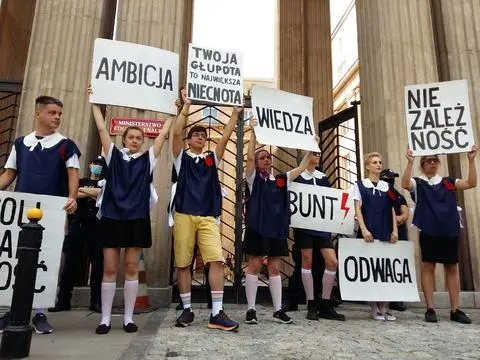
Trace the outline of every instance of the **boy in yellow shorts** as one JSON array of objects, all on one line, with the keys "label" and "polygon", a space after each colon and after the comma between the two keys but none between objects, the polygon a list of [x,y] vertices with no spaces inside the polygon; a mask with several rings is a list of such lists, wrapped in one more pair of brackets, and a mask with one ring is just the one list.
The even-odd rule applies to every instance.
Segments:
[{"label": "boy in yellow shorts", "polygon": [[179,120],[174,124],[172,149],[174,158],[174,167],[178,178],[176,188],[174,204],[175,208],[174,223],[174,253],[177,270],[177,280],[183,307],[183,313],[177,318],[176,327],[186,327],[194,321],[194,314],[191,308],[191,274],[190,270],[195,244],[198,245],[204,263],[209,265],[209,282],[211,287],[212,303],[212,312],[209,320],[208,327],[232,332],[238,328],[238,323],[230,319],[223,310],[223,288],[224,284],[223,267],[223,256],[221,240],[216,218],[220,216],[222,207],[222,197],[220,184],[217,171],[218,165],[223,156],[228,141],[234,129],[241,108],[234,107],[231,117],[224,130],[223,136],[218,142],[214,152],[203,153],[203,149],[206,143],[207,135],[206,129],[202,126],[195,125],[188,131],[187,140],[190,149],[186,152],[183,148],[182,130],[189,110],[190,102],[186,96],[186,91],[182,90],[183,105],[179,116]]}]

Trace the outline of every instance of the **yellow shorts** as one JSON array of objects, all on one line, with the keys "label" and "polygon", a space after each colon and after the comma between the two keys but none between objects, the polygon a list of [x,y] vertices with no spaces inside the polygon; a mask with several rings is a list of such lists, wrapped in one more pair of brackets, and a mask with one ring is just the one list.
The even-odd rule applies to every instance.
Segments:
[{"label": "yellow shorts", "polygon": [[210,216],[197,216],[184,214],[176,212],[174,216],[174,227],[173,231],[174,239],[174,247],[175,265],[180,268],[189,266],[192,262],[194,253],[195,243],[197,243],[203,260],[205,264],[212,262],[223,261],[223,253],[219,229],[215,218]]}]

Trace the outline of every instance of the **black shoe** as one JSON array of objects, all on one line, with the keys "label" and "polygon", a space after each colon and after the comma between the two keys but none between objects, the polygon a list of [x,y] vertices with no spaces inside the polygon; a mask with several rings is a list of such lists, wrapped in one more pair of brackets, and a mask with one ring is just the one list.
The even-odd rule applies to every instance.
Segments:
[{"label": "black shoe", "polygon": [[288,300],[287,300],[282,304],[282,308],[281,308],[284,312],[297,311],[298,311],[298,303],[293,302]]},{"label": "black shoe", "polygon": [[96,328],[95,333],[101,335],[106,334],[110,331],[111,327],[111,325],[101,324]]},{"label": "black shoe", "polygon": [[186,327],[190,325],[193,322],[194,318],[194,314],[190,307],[186,309],[184,309],[181,315],[176,319],[176,323],[175,326],[178,327]]},{"label": "black shoe", "polygon": [[123,327],[124,331],[128,333],[132,333],[137,332],[138,328],[134,323],[128,323],[127,325],[123,325]]},{"label": "black shoe", "polygon": [[178,311],[182,310],[183,309],[183,305],[181,301],[176,307],[175,309]]},{"label": "black shoe", "polygon": [[428,308],[425,314],[425,320],[426,322],[437,323],[438,321],[436,313],[434,309],[432,308]]},{"label": "black shoe", "polygon": [[471,324],[471,320],[464,312],[459,309],[458,308],[455,312],[451,312],[450,315],[450,320],[464,324]]},{"label": "black shoe", "polygon": [[245,323],[250,324],[256,324],[258,323],[256,315],[256,310],[252,309],[249,309],[246,314],[246,316]]},{"label": "black shoe", "polygon": [[293,322],[293,320],[287,315],[283,309],[276,311],[273,315],[274,319],[277,321],[285,324],[289,324]]},{"label": "black shoe", "polygon": [[102,312],[101,309],[101,305],[99,304],[92,304],[89,306],[89,310],[96,313],[100,313]]},{"label": "black shoe", "polygon": [[217,329],[227,331],[235,331],[239,328],[239,324],[233,320],[231,320],[223,310],[220,310],[218,314],[214,316],[210,313],[210,318],[208,324],[208,328],[215,329]]},{"label": "black shoe", "polygon": [[71,306],[70,303],[57,302],[54,307],[52,307],[48,308],[48,312],[52,312],[52,313],[65,311],[69,311],[71,310]]},{"label": "black shoe", "polygon": [[315,301],[313,300],[308,300],[307,305],[307,312],[306,319],[313,320],[319,320],[319,318],[317,315],[317,306]]},{"label": "black shoe", "polygon": [[337,313],[335,309],[331,300],[322,299],[319,303],[318,310],[318,317],[321,318],[325,319],[341,321],[345,321],[345,316],[342,314]]},{"label": "black shoe", "polygon": [[403,302],[390,302],[389,307],[392,310],[394,310],[402,312],[407,310],[407,308]]},{"label": "black shoe", "polygon": [[9,312],[5,312],[0,318],[0,334],[4,332],[3,331],[7,325],[9,317]]},{"label": "black shoe", "polygon": [[49,323],[45,314],[41,313],[37,313],[32,319],[32,323],[36,333],[41,334],[49,334],[53,332],[53,328]]}]

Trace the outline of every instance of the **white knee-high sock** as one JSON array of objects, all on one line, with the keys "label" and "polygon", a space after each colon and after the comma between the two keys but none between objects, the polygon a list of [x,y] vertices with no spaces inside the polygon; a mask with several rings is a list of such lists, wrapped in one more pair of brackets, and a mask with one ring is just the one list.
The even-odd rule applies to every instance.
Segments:
[{"label": "white knee-high sock", "polygon": [[335,281],[336,271],[333,271],[325,270],[323,275],[322,282],[322,299],[330,299],[333,286]]},{"label": "white knee-high sock", "polygon": [[245,289],[247,300],[248,305],[248,309],[253,309],[255,310],[256,297],[258,285],[258,275],[248,274],[246,274]]},{"label": "white knee-high sock", "polygon": [[124,285],[124,325],[127,325],[129,323],[133,323],[133,313],[137,296],[139,284],[138,280],[125,280]]},{"label": "white knee-high sock", "polygon": [[113,300],[115,295],[116,286],[116,282],[102,282],[101,287],[101,295],[102,315],[101,324],[110,325]]},{"label": "white knee-high sock", "polygon": [[270,276],[269,279],[269,286],[271,294],[273,304],[275,312],[281,309],[282,293],[282,286],[281,277],[282,276],[279,275],[275,276]]},{"label": "white knee-high sock", "polygon": [[308,300],[314,300],[314,290],[313,279],[311,269],[306,269],[302,268],[301,271],[302,282],[304,287],[307,299]]}]

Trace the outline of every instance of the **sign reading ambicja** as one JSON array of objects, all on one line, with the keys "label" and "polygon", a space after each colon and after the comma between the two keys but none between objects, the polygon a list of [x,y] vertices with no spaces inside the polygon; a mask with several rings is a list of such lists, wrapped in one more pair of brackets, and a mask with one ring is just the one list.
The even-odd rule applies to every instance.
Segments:
[{"label": "sign reading ambicja", "polygon": [[157,137],[160,133],[164,125],[165,121],[163,120],[145,119],[123,118],[112,118],[110,124],[109,130],[111,135],[122,135],[128,126],[136,126],[142,129],[146,137]]}]

